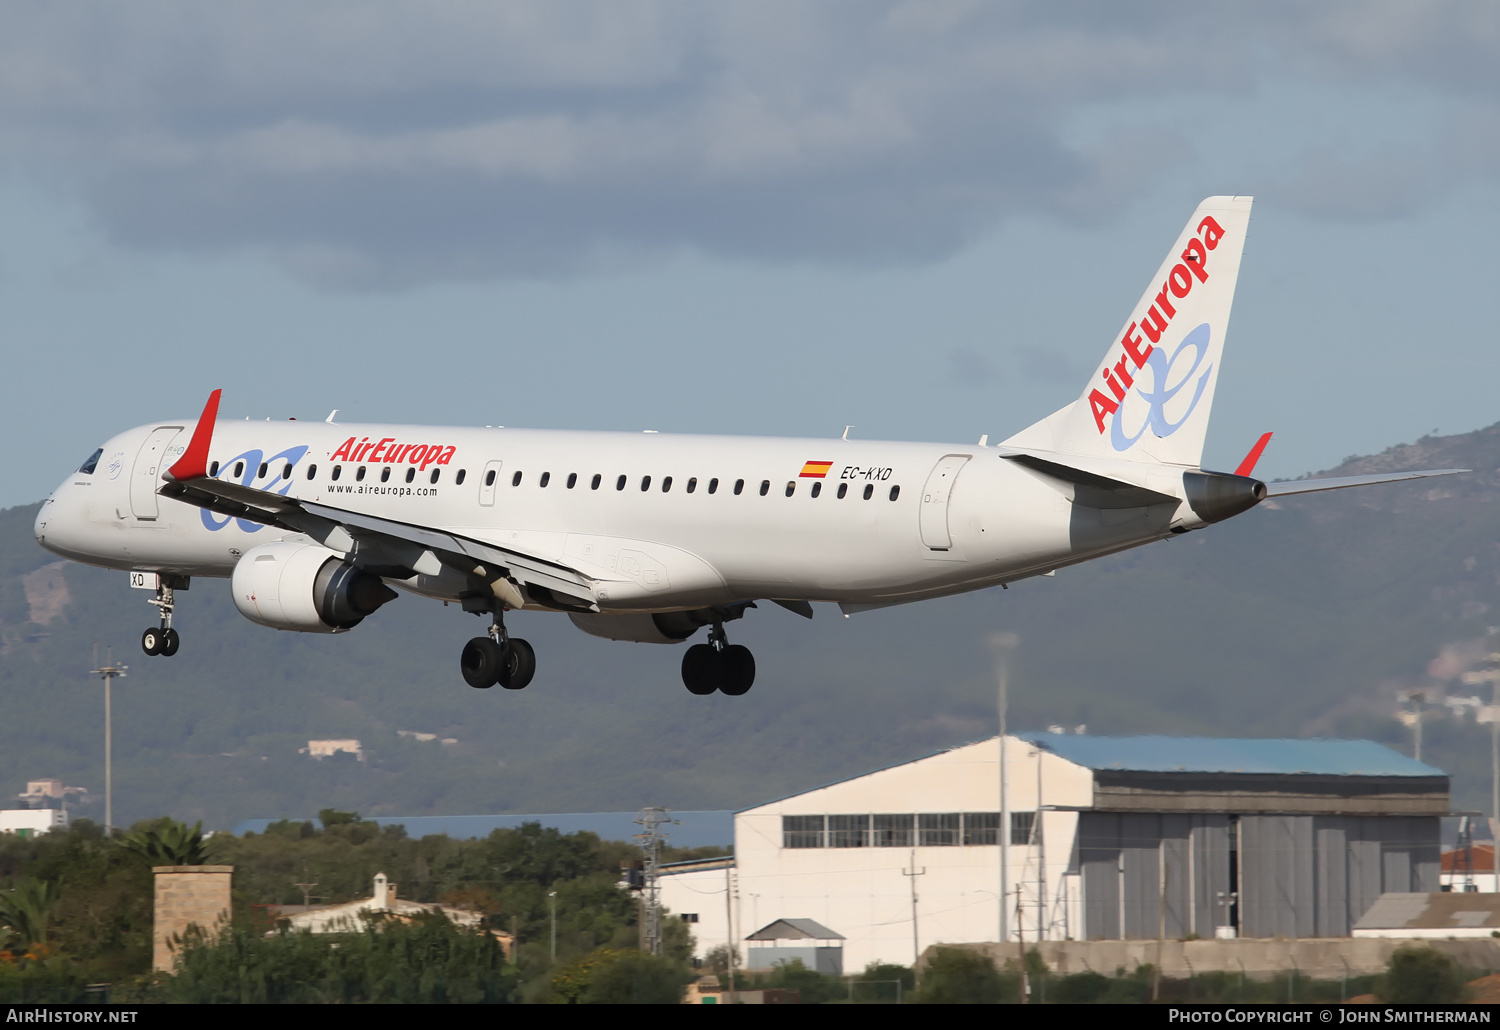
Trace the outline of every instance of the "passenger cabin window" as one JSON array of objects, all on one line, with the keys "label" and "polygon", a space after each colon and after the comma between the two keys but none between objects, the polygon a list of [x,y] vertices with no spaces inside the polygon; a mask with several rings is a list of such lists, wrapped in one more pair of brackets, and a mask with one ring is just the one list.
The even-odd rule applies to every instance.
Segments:
[{"label": "passenger cabin window", "polygon": [[785,495],[790,498],[795,494],[795,481],[788,481],[785,490]]},{"label": "passenger cabin window", "polygon": [[899,484],[891,487],[889,494],[889,500],[893,502],[898,499],[900,491]]},{"label": "passenger cabin window", "polygon": [[745,483],[744,479],[740,479],[735,482],[733,490],[734,495],[739,495],[742,493]]},{"label": "passenger cabin window", "polygon": [[361,465],[357,468],[356,475],[356,482],[361,481],[364,479],[366,472],[366,466]]},{"label": "passenger cabin window", "polygon": [[570,473],[566,482],[566,488],[570,490],[576,486],[578,475],[575,473]]},{"label": "passenger cabin window", "polygon": [[837,493],[837,498],[842,499],[846,497],[847,493],[847,483],[840,483]]},{"label": "passenger cabin window", "polygon": [[761,496],[765,496],[769,493],[770,484],[770,480],[763,480],[759,492]]},{"label": "passenger cabin window", "polygon": [[661,489],[663,493],[669,492],[671,488],[674,477],[668,476],[663,478]]},{"label": "passenger cabin window", "polygon": [[484,483],[484,486],[488,487],[493,486],[496,478],[496,470],[492,469],[486,472]]},{"label": "passenger cabin window", "polygon": [[234,469],[234,478],[238,479],[243,476],[244,468],[244,461],[236,462]]},{"label": "passenger cabin window", "polygon": [[618,477],[616,487],[617,491],[624,491],[627,481],[627,477],[623,474]]},{"label": "passenger cabin window", "polygon": [[293,473],[293,467],[292,463],[287,463],[284,467],[281,479],[291,480]]},{"label": "passenger cabin window", "polygon": [[539,479],[539,488],[546,488],[550,481],[550,472],[543,472]]},{"label": "passenger cabin window", "polygon": [[518,471],[514,473],[512,480],[512,486],[515,487],[519,486],[522,480],[522,473]]},{"label": "passenger cabin window", "polygon": [[263,462],[259,465],[257,478],[265,478],[268,471],[268,464]]},{"label": "passenger cabin window", "polygon": [[307,469],[306,476],[308,480],[314,479],[317,471],[317,464],[310,464]]},{"label": "passenger cabin window", "polygon": [[331,473],[331,480],[336,481],[340,478],[341,472],[341,465],[335,465]]},{"label": "passenger cabin window", "polygon": [[388,466],[382,470],[380,480],[383,483],[388,482],[390,478],[391,470]]},{"label": "passenger cabin window", "polygon": [[437,484],[440,477],[440,468],[435,468],[430,472],[429,482],[432,484]]},{"label": "passenger cabin window", "polygon": [[[219,462],[215,461],[209,466],[209,477],[217,477],[220,466]],[[87,463],[85,467],[81,467],[79,471],[92,471],[92,466]],[[97,462],[97,456],[90,461]]]},{"label": "passenger cabin window", "polygon": [[406,472],[405,481],[409,484],[413,482],[415,477],[416,471],[415,467],[409,467]]},{"label": "passenger cabin window", "polygon": [[820,496],[822,484],[821,481],[815,481],[811,488],[811,495],[814,499]]},{"label": "passenger cabin window", "polygon": [[863,499],[868,500],[872,498],[874,489],[872,484],[867,484],[864,489],[863,494]]},{"label": "passenger cabin window", "polygon": [[466,477],[466,469],[461,469],[457,471],[455,478],[455,485],[462,485]]},{"label": "passenger cabin window", "polygon": [[696,477],[691,477],[688,482],[685,489],[687,493],[691,493],[695,492],[698,481]]},{"label": "passenger cabin window", "polygon": [[718,487],[719,481],[717,478],[712,478],[709,483],[708,488],[708,493],[712,494],[716,493]]},{"label": "passenger cabin window", "polygon": [[651,476],[647,475],[642,477],[640,488],[642,492],[646,492],[649,488],[651,483]]},{"label": "passenger cabin window", "polygon": [[[77,471],[84,474],[93,474],[99,461],[102,457],[102,446],[94,452],[82,463]],[[214,471],[210,475],[216,475],[217,463],[214,464]]]},{"label": "passenger cabin window", "polygon": [[600,488],[602,481],[602,476],[599,474],[595,474],[592,478],[590,486],[591,490],[597,490]]}]

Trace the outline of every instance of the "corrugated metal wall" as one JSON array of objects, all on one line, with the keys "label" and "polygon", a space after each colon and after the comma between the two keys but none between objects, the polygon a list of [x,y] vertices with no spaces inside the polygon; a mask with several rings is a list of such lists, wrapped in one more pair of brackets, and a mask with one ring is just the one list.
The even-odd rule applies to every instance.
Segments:
[{"label": "corrugated metal wall", "polygon": [[[1079,816],[1078,854],[1083,880],[1085,935],[1088,939],[1155,939],[1163,926],[1167,938],[1181,938],[1191,932],[1208,939],[1227,916],[1226,896],[1238,889],[1240,935],[1251,937],[1308,937],[1347,936],[1353,924],[1381,893],[1391,891],[1437,891],[1439,886],[1439,820],[1435,817],[1392,817],[1244,815],[1238,818],[1238,831],[1228,815],[1084,812]],[[1231,885],[1231,851],[1237,848],[1238,884]]]}]

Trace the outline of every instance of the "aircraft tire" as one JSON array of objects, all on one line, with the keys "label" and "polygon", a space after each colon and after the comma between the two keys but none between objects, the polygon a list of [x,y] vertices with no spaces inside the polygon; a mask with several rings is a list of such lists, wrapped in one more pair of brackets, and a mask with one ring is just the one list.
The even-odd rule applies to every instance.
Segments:
[{"label": "aircraft tire", "polygon": [[508,647],[503,665],[504,672],[499,679],[500,685],[506,689],[513,690],[524,689],[533,679],[536,667],[536,656],[533,648],[525,639],[511,638],[508,642]]},{"label": "aircraft tire", "polygon": [[721,680],[719,688],[722,693],[731,696],[741,696],[750,690],[754,682],[756,670],[752,652],[744,645],[727,645],[721,655]]},{"label": "aircraft tire", "polygon": [[695,695],[705,696],[718,691],[722,663],[720,654],[707,644],[697,644],[689,647],[683,657],[682,666],[682,679],[689,692]]},{"label": "aircraft tire", "polygon": [[161,637],[160,655],[168,657],[174,656],[178,652],[180,645],[180,636],[174,628],[168,628],[162,632]]},{"label": "aircraft tire", "polygon": [[161,630],[156,628],[149,628],[142,634],[142,650],[149,656],[156,656],[162,652],[163,634]]},{"label": "aircraft tire", "polygon": [[500,646],[490,638],[486,636],[473,638],[465,645],[461,655],[461,670],[466,683],[477,690],[491,688],[498,680],[504,664]]}]

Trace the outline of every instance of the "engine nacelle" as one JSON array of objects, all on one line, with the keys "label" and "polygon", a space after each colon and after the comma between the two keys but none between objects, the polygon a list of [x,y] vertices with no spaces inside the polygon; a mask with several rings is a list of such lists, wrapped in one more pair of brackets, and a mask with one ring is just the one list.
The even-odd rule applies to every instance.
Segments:
[{"label": "engine nacelle", "polygon": [[236,565],[231,580],[235,604],[242,615],[256,623],[276,629],[306,632],[337,633],[351,628],[397,595],[379,577],[346,563],[340,554],[317,544],[276,541],[247,550]]},{"label": "engine nacelle", "polygon": [[611,640],[644,643],[677,644],[692,636],[702,626],[712,624],[706,612],[673,612],[650,614],[570,614],[569,619],[580,629],[589,634]]}]

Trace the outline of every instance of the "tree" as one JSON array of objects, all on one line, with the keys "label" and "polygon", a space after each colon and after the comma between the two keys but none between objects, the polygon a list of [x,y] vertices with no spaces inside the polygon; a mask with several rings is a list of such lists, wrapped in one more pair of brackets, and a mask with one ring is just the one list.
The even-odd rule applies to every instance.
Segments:
[{"label": "tree", "polygon": [[931,953],[913,998],[916,1002],[931,1004],[991,1004],[1000,1002],[1005,994],[1015,992],[1015,986],[1006,984],[1001,974],[987,955],[967,949],[936,947]]},{"label": "tree", "polygon": [[60,897],[60,891],[55,883],[31,879],[21,881],[9,892],[0,893],[0,925],[10,932],[11,941],[7,942],[7,950],[13,951],[19,946],[33,959],[45,953],[48,944],[49,926],[52,912]]},{"label": "tree", "polygon": [[155,822],[141,825],[119,839],[119,847],[143,856],[152,866],[186,866],[207,864],[209,860],[209,846],[202,833],[201,821],[190,828],[183,823],[167,818]]},{"label": "tree", "polygon": [[1379,994],[1384,1001],[1396,1003],[1451,1003],[1465,1000],[1466,978],[1454,959],[1430,947],[1415,945],[1406,945],[1397,949],[1390,958]]}]

